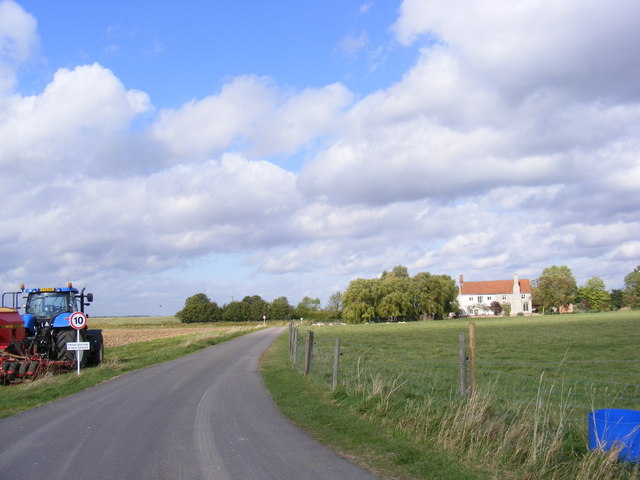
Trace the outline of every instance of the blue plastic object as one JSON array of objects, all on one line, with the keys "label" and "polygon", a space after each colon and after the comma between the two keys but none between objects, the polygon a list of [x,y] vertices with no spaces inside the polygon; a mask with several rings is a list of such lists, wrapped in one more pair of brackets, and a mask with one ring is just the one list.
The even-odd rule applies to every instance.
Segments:
[{"label": "blue plastic object", "polygon": [[589,450],[599,449],[606,452],[614,448],[620,448],[618,460],[629,462],[640,462],[640,411],[625,409],[602,409],[589,412]]}]

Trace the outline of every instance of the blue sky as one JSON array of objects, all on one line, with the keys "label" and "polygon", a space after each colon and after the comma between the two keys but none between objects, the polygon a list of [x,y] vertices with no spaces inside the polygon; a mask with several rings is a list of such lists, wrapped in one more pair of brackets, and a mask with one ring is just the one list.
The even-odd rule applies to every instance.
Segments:
[{"label": "blue sky", "polygon": [[416,58],[415,47],[399,47],[390,30],[390,20],[396,16],[400,3],[396,1],[370,3],[343,1],[293,1],[261,2],[248,0],[232,2],[130,2],[118,1],[97,3],[72,1],[51,2],[31,1],[20,3],[38,19],[38,32],[41,40],[40,63],[23,70],[23,88],[36,92],[43,88],[57,68],[97,62],[113,71],[127,87],[141,89],[148,93],[156,106],[175,107],[194,98],[201,98],[218,90],[225,79],[247,74],[272,77],[282,84],[293,87],[321,86],[338,81],[363,95],[396,81]]},{"label": "blue sky", "polygon": [[634,0],[582,0],[522,2],[424,0],[370,1],[107,2],[0,0],[0,157],[3,228],[0,232],[0,290],[14,290],[16,285],[52,285],[73,281],[95,292],[94,315],[174,314],[189,295],[202,291],[221,304],[257,293],[267,300],[283,295],[296,305],[305,294],[325,301],[355,278],[371,278],[402,264],[413,274],[425,271],[476,280],[537,277],[547,265],[569,265],[580,284],[597,275],[615,289],[640,261],[640,24],[640,5]]}]

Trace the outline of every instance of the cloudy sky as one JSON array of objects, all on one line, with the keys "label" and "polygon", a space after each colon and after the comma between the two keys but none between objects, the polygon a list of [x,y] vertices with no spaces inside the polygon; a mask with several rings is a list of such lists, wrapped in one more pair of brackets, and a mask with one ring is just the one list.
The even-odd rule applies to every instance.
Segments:
[{"label": "cloudy sky", "polygon": [[209,2],[0,0],[0,290],[14,290],[22,282],[32,286],[56,286],[70,280],[95,292],[93,315],[174,314],[188,296],[202,291],[221,305],[255,293],[268,300],[285,295],[294,306],[305,294],[325,301],[356,277],[373,278],[397,265],[406,265],[411,275],[425,271],[476,280],[537,277],[547,265],[569,265],[580,285],[596,274],[615,289],[640,261],[640,5],[637,0],[406,0],[402,1],[300,0]]}]

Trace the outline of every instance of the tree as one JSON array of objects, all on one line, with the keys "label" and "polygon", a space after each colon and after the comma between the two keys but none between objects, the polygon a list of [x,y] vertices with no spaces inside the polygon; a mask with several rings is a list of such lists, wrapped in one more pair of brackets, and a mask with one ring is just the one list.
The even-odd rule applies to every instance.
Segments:
[{"label": "tree", "polygon": [[332,294],[329,299],[326,310],[333,313],[335,317],[340,318],[343,310],[342,292],[339,291]]},{"label": "tree", "polygon": [[181,322],[186,323],[213,322],[220,321],[222,317],[220,308],[215,302],[211,302],[206,294],[202,293],[198,293],[186,299],[183,309],[176,313]]},{"label": "tree", "polygon": [[453,279],[447,275],[432,275],[426,271],[415,275],[412,280],[417,312],[418,316],[426,316],[435,319],[441,319],[458,310],[458,305],[457,301],[458,289]]},{"label": "tree", "polygon": [[202,293],[198,293],[189,297],[185,300],[185,307],[188,307],[196,305],[204,304],[208,304],[211,302],[209,298],[206,294]]},{"label": "tree", "polygon": [[404,275],[405,267],[396,267],[392,273],[383,273],[382,278],[370,279],[357,279],[350,282],[349,286],[342,296],[343,306],[343,320],[349,323],[360,323],[385,319],[393,321],[401,319],[408,320],[416,320],[420,318],[429,318],[440,319],[457,310],[457,297],[458,289],[453,279],[446,275],[432,275],[428,273],[419,273],[412,278]]},{"label": "tree", "polygon": [[375,311],[372,305],[360,301],[351,302],[344,306],[342,316],[344,321],[348,323],[363,323],[372,321],[375,317]]},{"label": "tree", "polygon": [[290,320],[293,315],[293,307],[289,303],[286,297],[282,296],[275,299],[269,304],[268,313],[269,318],[276,320]]},{"label": "tree", "polygon": [[349,323],[362,323],[372,321],[376,319],[376,309],[382,297],[383,297],[379,279],[357,279],[350,282],[342,297],[343,305],[343,320]]},{"label": "tree", "polygon": [[222,310],[222,319],[226,322],[243,322],[248,320],[248,304],[244,302],[237,301],[233,301],[224,306]]},{"label": "tree", "polygon": [[624,293],[622,289],[612,289],[610,293],[610,305],[613,310],[617,310],[623,307],[624,303],[623,298]]},{"label": "tree", "polygon": [[640,266],[638,266],[631,272],[625,276],[625,287],[623,297],[625,306],[627,306],[633,309],[640,309]]},{"label": "tree", "polygon": [[404,278],[410,278],[407,267],[400,265],[398,265],[393,268],[391,272],[383,271],[382,276],[381,274],[381,279],[385,279],[389,277]]},{"label": "tree", "polygon": [[579,288],[577,297],[585,310],[598,311],[605,311],[610,309],[610,294],[606,291],[606,287],[604,281],[598,277],[593,277],[587,281],[585,285]]},{"label": "tree", "polygon": [[382,318],[391,321],[415,319],[416,316],[411,288],[411,281],[408,277],[400,276],[396,276],[392,274],[382,279],[380,285],[383,295],[377,306],[377,315]]},{"label": "tree", "polygon": [[568,266],[554,266],[556,265],[544,269],[538,281],[538,286],[533,289],[532,295],[533,303],[546,309],[547,308],[555,308],[561,311],[563,307],[567,307],[575,301],[577,286],[576,281]]},{"label": "tree", "polygon": [[268,303],[264,300],[258,295],[251,296],[245,296],[242,301],[243,304],[245,304],[245,314],[246,316],[245,320],[252,321],[262,321],[264,316],[266,316],[268,312]]},{"label": "tree", "polygon": [[493,301],[490,306],[490,307],[493,312],[495,316],[499,316],[503,311],[503,308],[501,303],[497,301]]},{"label": "tree", "polygon": [[297,312],[298,316],[303,317],[309,317],[310,312],[316,312],[320,310],[321,303],[319,298],[312,298],[308,296],[304,296],[297,306]]}]

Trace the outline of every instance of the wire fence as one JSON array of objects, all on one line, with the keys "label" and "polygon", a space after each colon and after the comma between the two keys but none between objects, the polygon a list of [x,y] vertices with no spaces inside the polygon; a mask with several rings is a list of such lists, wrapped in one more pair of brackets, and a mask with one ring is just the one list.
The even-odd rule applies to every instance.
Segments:
[{"label": "wire fence", "polygon": [[[544,361],[545,352],[541,351],[539,361],[517,361],[496,359],[480,360],[475,363],[475,383],[479,391],[489,392],[500,403],[542,401],[557,404],[579,416],[591,410],[602,408],[640,408],[640,357],[599,360],[576,360]],[[395,350],[391,353],[383,348],[369,348],[351,337],[341,341],[340,353],[336,372],[335,344],[337,336],[314,332],[308,376],[314,381],[331,387],[337,374],[337,385],[346,390],[368,394],[397,391],[408,397],[416,396],[447,401],[460,398],[461,371],[455,341],[451,346],[452,351],[441,359],[420,355],[409,349],[405,352]],[[305,362],[305,331],[290,330],[292,337],[291,350],[293,363],[303,373]]]}]

